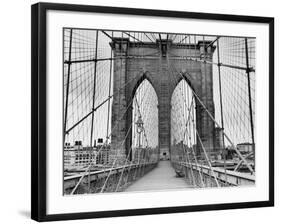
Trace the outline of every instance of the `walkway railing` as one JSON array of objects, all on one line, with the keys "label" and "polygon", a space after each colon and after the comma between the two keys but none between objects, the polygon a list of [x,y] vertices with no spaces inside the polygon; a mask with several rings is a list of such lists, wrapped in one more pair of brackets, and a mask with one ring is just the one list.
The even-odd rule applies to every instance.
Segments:
[{"label": "walkway railing", "polygon": [[80,194],[89,193],[89,182],[90,184],[90,193],[111,192],[123,191],[125,188],[135,181],[143,176],[157,166],[157,162],[153,162],[147,163],[143,163],[133,164],[115,167],[101,170],[97,171],[93,171],[83,176],[83,173],[77,175],[69,176],[64,178],[64,194],[68,195],[71,194]]},{"label": "walkway railing", "polygon": [[232,186],[249,185],[255,185],[255,176],[247,173],[243,173],[229,170],[225,170],[219,167],[212,167],[212,171],[208,165],[199,164],[191,163],[178,162],[174,162],[173,165],[176,171],[185,177],[189,184],[195,187],[217,187],[216,179],[218,182],[220,187]]}]

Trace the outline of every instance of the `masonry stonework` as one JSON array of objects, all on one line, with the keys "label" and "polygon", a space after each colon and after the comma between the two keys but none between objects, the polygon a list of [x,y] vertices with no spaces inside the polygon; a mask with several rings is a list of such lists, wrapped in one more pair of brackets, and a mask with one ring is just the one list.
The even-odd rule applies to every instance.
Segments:
[{"label": "masonry stonework", "polygon": [[[165,158],[170,158],[171,112],[171,99],[173,92],[177,85],[182,79],[186,80],[195,93],[201,100],[212,116],[214,117],[213,87],[212,66],[208,61],[212,61],[212,56],[214,49],[207,40],[206,42],[199,41],[196,45],[184,44],[173,44],[171,40],[164,40],[153,43],[130,42],[128,39],[114,38],[111,44],[114,54],[114,64],[113,87],[114,95],[113,97],[112,110],[111,160],[116,160],[118,155],[119,162],[131,157],[129,153],[132,141],[132,102],[136,89],[144,79],[148,80],[154,88],[158,98],[159,141],[160,159],[165,154]],[[215,132],[215,124],[199,101],[196,98],[196,125],[198,133],[207,152],[211,156],[216,153],[214,148]],[[202,156],[203,152],[200,143],[197,138],[197,154]],[[188,60],[188,57],[197,58],[197,61],[192,60]]]}]

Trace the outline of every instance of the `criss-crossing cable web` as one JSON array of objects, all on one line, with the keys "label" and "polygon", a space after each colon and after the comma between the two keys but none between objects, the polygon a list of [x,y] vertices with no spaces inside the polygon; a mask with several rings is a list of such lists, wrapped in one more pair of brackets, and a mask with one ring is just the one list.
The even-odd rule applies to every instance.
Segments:
[{"label": "criss-crossing cable web", "polygon": [[[156,93],[150,82],[146,78],[141,82],[130,102],[126,102],[126,108],[124,108],[123,96],[126,86],[136,82],[136,77],[128,75],[125,82],[121,77],[125,60],[161,57],[161,44],[170,41],[179,48],[185,48],[179,52],[172,48],[167,51],[167,57],[161,59],[165,65],[165,70],[169,74],[161,85],[159,93],[162,98],[172,95],[170,104],[164,111],[171,109],[170,137],[171,160],[176,160],[186,164],[194,163],[208,165],[212,170],[212,165],[204,148],[205,140],[196,126],[196,107],[199,106],[204,109],[210,122],[214,122],[218,126],[224,128],[224,132],[228,137],[225,145],[254,142],[255,118],[255,38],[225,37],[189,34],[164,34],[143,32],[113,31],[73,29],[65,28],[64,33],[64,134],[66,143],[74,144],[75,141],[82,141],[83,146],[93,146],[96,139],[101,138],[111,144],[111,135],[126,130],[125,135],[113,146],[117,149],[126,147],[125,160],[120,160],[116,153],[114,160],[103,165],[111,168],[101,187],[94,190],[103,192],[110,184],[110,179],[112,168],[122,165],[139,164],[138,170],[143,170],[149,160],[145,157],[136,161],[130,159],[130,152],[137,148],[150,149],[157,149],[159,136],[158,101]],[[179,68],[178,59],[199,63],[212,65],[213,75],[213,84],[212,88],[215,111],[214,118],[209,111],[199,93],[194,92],[185,79],[189,76],[187,67]],[[123,43],[129,40],[131,48],[128,54],[113,57],[112,45],[115,37]],[[124,124],[120,122],[133,107],[131,124],[124,129]],[[112,123],[112,103],[113,99],[120,103],[115,107],[116,123]],[[136,122],[140,119],[143,123],[143,130],[138,135]],[[147,63],[143,60],[138,72],[145,74]],[[121,175],[117,185],[113,190],[117,191],[122,184],[123,179]],[[198,156],[196,150],[201,147],[205,155]],[[143,48],[142,44],[147,44],[157,46],[156,48]],[[123,80],[117,87],[113,85],[113,80]],[[177,86],[172,94],[169,90],[169,85]],[[159,150],[147,150],[144,152],[157,154]],[[86,173],[91,169],[92,163],[89,161]],[[126,144],[128,138],[132,138],[131,145]],[[214,50],[212,60],[210,56],[210,49]],[[121,67],[114,71],[114,64]],[[97,153],[102,152],[102,148]]]},{"label": "criss-crossing cable web", "polygon": [[[108,98],[111,89],[111,95],[112,93],[112,83],[110,80],[112,62],[109,60],[94,62],[95,58],[97,60],[111,57],[111,49],[109,45],[109,38],[101,32],[93,30],[68,29],[64,29],[64,106],[67,110],[66,125],[65,130],[67,133],[65,137],[65,142],[69,142],[72,144],[76,141],[82,141],[84,146],[89,146],[91,142],[90,138],[96,139],[101,138],[105,139],[107,135],[107,120],[110,115],[112,109],[108,110],[108,103],[110,108],[112,103],[109,99],[106,103],[102,103]],[[89,113],[93,110],[91,109],[99,107],[95,112],[94,116]],[[66,97],[68,94],[68,104],[66,105]],[[109,130],[111,124],[109,121]],[[92,120],[93,122],[93,129],[92,126]],[[69,89],[67,91],[67,85]],[[109,116],[104,116],[106,114]]]},{"label": "criss-crossing cable web", "polygon": [[[224,129],[226,134],[231,137],[234,144],[245,143],[252,143],[251,120],[250,115],[249,92],[248,86],[249,84],[247,74],[245,69],[247,68],[246,55],[246,49],[248,52],[248,60],[249,58],[248,66],[253,70],[249,73],[252,113],[254,130],[255,128],[255,67],[256,69],[255,60],[255,38],[247,38],[247,50],[245,44],[246,38],[226,37],[220,37],[216,43],[215,42],[216,49],[213,55],[213,61],[216,63],[222,63],[222,66],[218,67],[219,66],[213,66],[214,101],[216,110],[216,120],[222,125],[220,105],[220,94],[222,98],[222,109],[224,124]],[[221,95],[219,90],[219,73],[218,69],[220,69],[221,76]],[[218,43],[219,45],[219,60],[218,57]],[[224,65],[229,65],[233,67],[223,66]]]},{"label": "criss-crossing cable web", "polygon": [[[93,75],[95,68],[94,63],[74,63],[72,64],[64,63],[64,108],[67,109],[66,130],[76,123],[90,111],[92,107],[93,89]],[[95,43],[96,33],[95,31],[87,32],[80,30],[76,30],[64,29],[64,61],[69,61],[80,60],[93,58],[95,54]],[[73,144],[74,141],[80,140],[84,143],[89,141],[91,121],[90,115],[84,122],[80,124],[71,132],[66,137],[66,142],[70,142]],[[69,85],[68,96],[68,104],[66,105],[67,88]],[[92,42],[88,40],[92,38]]]},{"label": "criss-crossing cable web", "polygon": [[[128,39],[133,43],[155,42],[161,40],[171,40],[175,43],[180,44],[187,44],[190,46],[178,56],[190,57],[189,60],[196,58],[204,59],[205,55],[199,55],[192,50],[192,46],[196,47],[199,42],[212,41],[216,49],[213,55],[213,83],[215,110],[215,118],[222,127],[220,104],[220,95],[222,99],[224,123],[224,130],[231,138],[235,144],[246,142],[251,142],[251,127],[249,106],[249,96],[247,74],[245,68],[247,67],[245,38],[206,36],[190,34],[183,35],[175,34],[164,34],[137,32],[121,32],[103,31],[76,29],[64,29],[64,107],[67,107],[67,111],[65,129],[66,133],[65,142],[73,142],[77,140],[83,141],[84,145],[90,145],[91,139],[104,138],[110,135],[111,123],[109,119],[111,115],[111,105],[112,101],[107,99],[112,93],[112,60],[103,60],[112,58],[110,45],[111,37],[120,37]],[[251,69],[249,73],[252,109],[252,118],[254,124],[255,118],[255,38],[247,38],[248,66]],[[132,55],[145,56],[150,55],[159,56],[159,51],[144,52],[144,49],[136,47]],[[219,85],[218,68],[220,68],[221,76],[221,95],[219,92]],[[92,109],[98,107],[93,116],[90,114]],[[217,48],[219,42],[219,55],[220,59],[218,61]],[[66,106],[66,93],[68,90],[68,101]],[[170,70],[173,70],[173,64],[171,60]],[[168,53],[172,56],[176,56],[171,52]],[[172,74],[171,81],[175,81]],[[221,63],[219,67],[214,64]],[[179,72],[174,70],[172,73]]]}]

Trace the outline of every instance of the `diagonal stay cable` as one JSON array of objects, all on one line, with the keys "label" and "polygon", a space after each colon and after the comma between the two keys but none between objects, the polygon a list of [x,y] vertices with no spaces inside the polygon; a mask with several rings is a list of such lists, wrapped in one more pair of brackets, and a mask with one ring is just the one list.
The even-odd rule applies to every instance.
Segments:
[{"label": "diagonal stay cable", "polygon": [[78,125],[86,119],[93,113],[102,106],[109,100],[114,96],[119,93],[120,93],[120,91],[126,87],[130,82],[134,81],[137,77],[134,77],[134,78],[125,83],[125,84],[116,91],[109,96],[104,100],[97,106],[91,111],[82,118],[71,127],[65,132],[67,134],[72,130]]},{"label": "diagonal stay cable", "polygon": [[[78,187],[85,176],[90,168],[93,164],[93,162],[90,162],[88,166],[83,173],[76,185],[71,193],[71,195],[76,191],[77,187]],[[118,125],[119,122],[127,112],[127,111],[130,107],[133,101],[132,99],[131,101],[128,105],[125,111],[120,117],[117,121],[110,134],[109,133],[109,137],[110,137],[115,129]],[[97,151],[97,155],[104,149],[104,145]]]},{"label": "diagonal stay cable", "polygon": [[[238,155],[243,161],[246,165],[249,170],[254,174],[254,172],[252,168],[241,153],[239,151],[232,141],[231,140],[229,136],[223,131],[223,133],[226,138],[232,146],[233,147],[235,151]],[[221,126],[218,123],[207,108],[206,107],[199,97],[194,91],[195,90],[191,89],[194,95],[207,113],[208,115],[219,128]],[[183,74],[182,76],[182,73],[178,72],[177,73],[181,75],[184,80]]]},{"label": "diagonal stay cable", "polygon": [[[103,193],[104,190],[111,175],[111,173],[113,169],[113,168],[115,165],[118,159],[117,155],[112,165],[108,175],[107,176],[107,177],[100,192],[101,193]],[[132,124],[131,124],[125,136],[125,137],[122,142],[120,146],[121,148],[124,144],[126,139],[127,139],[128,135],[129,134],[132,127]]]},{"label": "diagonal stay cable", "polygon": [[200,136],[199,135],[197,130],[196,128],[196,133],[198,137],[200,143],[202,147],[206,160],[210,169],[212,173],[214,178],[218,188],[219,186],[220,188],[220,185],[218,181],[214,171],[211,163],[209,159],[208,155],[206,151],[203,143]]}]

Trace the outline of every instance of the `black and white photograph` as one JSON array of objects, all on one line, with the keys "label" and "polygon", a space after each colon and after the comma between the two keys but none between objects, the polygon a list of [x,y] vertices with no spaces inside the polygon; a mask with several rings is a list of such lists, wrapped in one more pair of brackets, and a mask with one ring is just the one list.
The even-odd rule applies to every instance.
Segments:
[{"label": "black and white photograph", "polygon": [[89,29],[73,27],[64,27],[61,33],[63,37],[63,106],[63,139],[62,143],[63,163],[63,196],[74,195],[121,192],[125,193],[155,191],[187,190],[194,191],[207,188],[231,188],[255,186],[256,172],[255,166],[256,110],[256,38],[247,36],[210,35],[202,33],[180,33],[95,29]]},{"label": "black and white photograph", "polygon": [[161,214],[274,206],[274,142],[273,87],[274,19],[270,17],[182,11],[87,5],[39,3],[32,6],[32,118],[32,156],[31,160],[32,194],[32,219],[39,221],[48,221]]},{"label": "black and white photograph", "polygon": [[3,2],[1,9],[1,88],[1,182],[0,223],[27,224],[39,223],[84,224],[180,224],[184,223],[209,224],[242,224],[277,223],[280,218],[281,204],[280,190],[281,154],[281,120],[278,116],[281,112],[280,63],[281,16],[277,1],[270,0],[254,2],[242,0],[229,1],[217,0],[188,1],[184,0],[163,1],[139,0],[97,0],[27,1],[14,0]]}]

